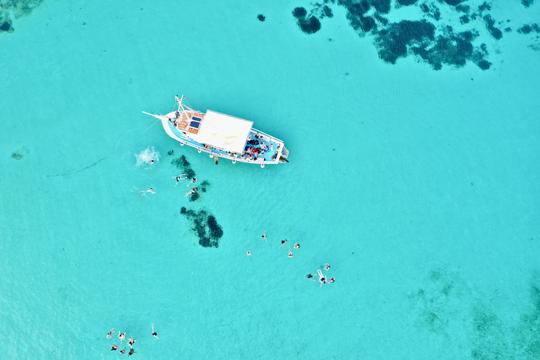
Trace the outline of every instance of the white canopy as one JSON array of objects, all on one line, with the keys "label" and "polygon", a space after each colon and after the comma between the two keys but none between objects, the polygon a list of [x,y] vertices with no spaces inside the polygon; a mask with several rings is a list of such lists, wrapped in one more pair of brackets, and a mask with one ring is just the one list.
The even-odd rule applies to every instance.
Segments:
[{"label": "white canopy", "polygon": [[205,114],[203,119],[200,124],[199,131],[195,138],[199,142],[205,144],[228,151],[238,153],[243,153],[248,135],[252,127],[253,122],[213,111],[208,110]]}]

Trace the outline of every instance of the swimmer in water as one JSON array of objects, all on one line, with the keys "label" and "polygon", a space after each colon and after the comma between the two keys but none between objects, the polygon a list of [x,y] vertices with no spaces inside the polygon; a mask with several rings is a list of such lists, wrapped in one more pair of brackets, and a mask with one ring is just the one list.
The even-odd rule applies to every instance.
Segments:
[{"label": "swimmer in water", "polygon": [[328,263],[324,265],[324,269],[325,271],[329,271],[331,268],[330,263],[329,265]]},{"label": "swimmer in water", "polygon": [[289,249],[288,256],[290,258],[292,258],[294,256],[292,251],[290,250]]},{"label": "swimmer in water", "polygon": [[288,242],[286,241],[288,240],[284,239],[282,240],[281,241],[281,245],[283,246]]},{"label": "swimmer in water", "polygon": [[158,336],[158,334],[154,327],[154,324],[152,324],[152,335],[151,333],[152,337],[153,337],[157,339],[159,339]]},{"label": "swimmer in water", "polygon": [[335,283],[336,280],[335,277],[333,277],[329,279],[329,283]]},{"label": "swimmer in water", "polygon": [[111,351],[116,351],[118,348],[119,347],[115,344],[112,344],[111,349]]},{"label": "swimmer in water", "polygon": [[118,338],[122,341],[125,339],[125,333],[123,332],[119,332]]},{"label": "swimmer in water", "polygon": [[108,331],[106,337],[108,338],[106,339],[111,339],[113,335],[114,329],[112,329]]},{"label": "swimmer in water", "polygon": [[133,347],[134,343],[135,343],[135,339],[131,338],[129,338],[128,343],[129,346],[132,347]]},{"label": "swimmer in water", "polygon": [[262,241],[263,240],[266,240],[267,238],[267,236],[265,232],[263,232],[261,236]]},{"label": "swimmer in water", "polygon": [[313,278],[313,275],[310,273],[306,275],[306,278],[311,279]]},{"label": "swimmer in water", "polygon": [[185,194],[186,197],[189,196],[193,195],[198,192],[198,188],[197,187],[193,187],[190,191]]},{"label": "swimmer in water", "polygon": [[140,191],[142,195],[150,194],[155,196],[156,192],[152,187],[148,187],[146,190],[142,190]]},{"label": "swimmer in water", "polygon": [[134,354],[135,352],[133,348],[131,348],[128,353],[128,356],[130,356]]},{"label": "swimmer in water", "polygon": [[317,270],[317,272],[319,276],[319,281],[321,285],[326,284],[326,279],[324,275],[321,270]]},{"label": "swimmer in water", "polygon": [[186,179],[186,175],[184,174],[180,174],[175,177],[175,180],[178,184],[181,180],[182,181]]},{"label": "swimmer in water", "polygon": [[252,251],[250,250],[249,249],[246,253],[247,256],[251,256],[252,255]]},{"label": "swimmer in water", "polygon": [[299,249],[300,248],[300,244],[297,242],[293,245],[294,249]]},{"label": "swimmer in water", "polygon": [[120,353],[123,354],[126,352],[126,348],[124,348],[120,350]]}]

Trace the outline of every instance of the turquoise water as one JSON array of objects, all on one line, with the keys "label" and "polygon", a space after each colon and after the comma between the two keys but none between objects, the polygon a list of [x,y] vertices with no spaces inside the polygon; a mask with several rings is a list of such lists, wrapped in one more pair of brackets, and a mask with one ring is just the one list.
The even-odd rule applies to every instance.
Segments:
[{"label": "turquoise water", "polygon": [[[413,56],[400,57],[393,65],[380,59],[371,35],[359,36],[346,19],[346,8],[332,3],[333,17],[321,19],[322,29],[309,35],[302,32],[291,13],[296,6],[310,7],[309,2],[265,0],[243,4],[214,1],[105,3],[74,0],[69,2],[45,1],[11,21],[14,31],[0,33],[0,92],[2,128],[0,138],[0,359],[110,359],[125,355],[110,351],[109,328],[125,331],[137,340],[135,359],[536,359],[540,358],[540,145],[539,58],[537,33],[521,34],[516,28],[538,21],[540,3],[524,7],[520,1],[493,1],[490,15],[512,27],[500,40],[494,40],[478,22],[473,24],[481,34],[474,44],[487,44],[491,67],[484,71],[470,60],[463,66],[443,65],[441,71]],[[186,94],[194,108],[209,108],[255,121],[255,127],[284,140],[290,150],[290,164],[261,168],[223,161],[216,167],[206,155],[175,145],[156,121],[140,113],[144,110],[164,113],[174,109],[174,94]],[[180,207],[211,213],[224,231],[217,248],[202,247],[189,219],[180,214]],[[173,180],[179,171],[170,161],[184,154],[199,179],[211,183],[199,200],[191,202],[184,195],[189,188]],[[135,155],[150,145],[161,153],[161,162],[149,168],[136,167]],[[322,287],[305,276],[328,262],[336,282]],[[417,5],[390,12],[389,19],[422,17]],[[288,259],[289,245],[298,241],[302,246]],[[436,3],[446,20],[448,5]],[[159,334],[159,341],[150,335],[152,322]],[[150,186],[157,190],[155,195],[139,193]]]}]

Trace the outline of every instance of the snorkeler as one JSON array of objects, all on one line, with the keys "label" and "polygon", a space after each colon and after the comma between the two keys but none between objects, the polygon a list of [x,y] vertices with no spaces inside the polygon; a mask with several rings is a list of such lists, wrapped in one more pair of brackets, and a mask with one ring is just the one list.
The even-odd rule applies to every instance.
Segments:
[{"label": "snorkeler", "polygon": [[267,236],[265,232],[263,232],[261,236],[262,241],[263,240],[266,240],[267,238]]},{"label": "snorkeler", "polygon": [[146,195],[148,193],[154,195],[156,194],[156,191],[152,188],[154,187],[149,187],[145,190],[141,190],[140,192],[142,195]]},{"label": "snorkeler", "polygon": [[289,249],[288,256],[290,258],[292,258],[294,256],[292,251],[290,250]]},{"label": "snorkeler", "polygon": [[324,270],[326,271],[330,270],[331,267],[330,264],[329,265],[328,263],[324,265]]},{"label": "snorkeler", "polygon": [[198,188],[197,187],[193,187],[190,191],[185,194],[186,197],[192,195],[193,195],[198,192]]},{"label": "snorkeler", "polygon": [[125,333],[123,332],[119,332],[118,338],[122,341],[125,339]]},{"label": "snorkeler", "polygon": [[154,324],[151,325],[152,329],[152,335],[151,333],[152,337],[153,337],[157,339],[159,339],[158,334],[154,327]]},{"label": "snorkeler", "polygon": [[321,270],[317,270],[317,272],[319,276],[319,281],[321,285],[326,284],[326,279],[324,275]]},{"label": "snorkeler", "polygon": [[133,348],[131,348],[128,353],[128,356],[130,356],[134,354],[135,352]]},{"label": "snorkeler", "polygon": [[[198,179],[195,177],[194,177],[190,179],[190,182],[193,184],[197,183]],[[186,186],[187,187],[191,186],[189,182]]]},{"label": "snorkeler", "polygon": [[111,351],[116,351],[118,348],[119,347],[115,344],[112,344],[111,349]]},{"label": "snorkeler", "polygon": [[287,240],[286,239],[282,239],[281,241],[281,245],[284,246],[287,242]]},{"label": "snorkeler", "polygon": [[182,181],[186,179],[186,174],[182,174],[184,173],[180,174],[176,176],[175,175],[175,180],[178,184],[181,180]]},{"label": "snorkeler", "polygon": [[313,278],[313,275],[310,273],[306,275],[306,278],[311,279]]},{"label": "snorkeler", "polygon": [[106,337],[107,339],[111,339],[112,337],[112,335],[114,331],[114,329],[110,329],[107,333]]},{"label": "snorkeler", "polygon": [[247,250],[246,255],[247,256],[251,256],[252,255],[252,251],[251,250]]},{"label": "snorkeler", "polygon": [[329,283],[335,283],[336,280],[335,277],[331,277],[329,280]]},{"label": "snorkeler", "polygon": [[297,242],[293,245],[294,249],[299,249],[300,248],[300,244]]},{"label": "snorkeler", "polygon": [[134,344],[135,342],[135,339],[131,338],[129,338],[128,343],[128,344],[131,348]]},{"label": "snorkeler", "polygon": [[126,352],[126,348],[124,348],[120,350],[120,353],[123,354]]}]

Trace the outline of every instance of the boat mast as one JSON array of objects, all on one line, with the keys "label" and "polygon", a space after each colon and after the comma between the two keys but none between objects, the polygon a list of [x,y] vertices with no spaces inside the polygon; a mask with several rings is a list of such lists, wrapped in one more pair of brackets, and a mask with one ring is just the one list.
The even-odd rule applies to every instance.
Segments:
[{"label": "boat mast", "polygon": [[182,97],[175,96],[176,101],[178,105],[178,111],[180,112],[191,111],[195,111],[190,107],[188,106],[183,103],[184,99],[184,95],[180,96]]}]

